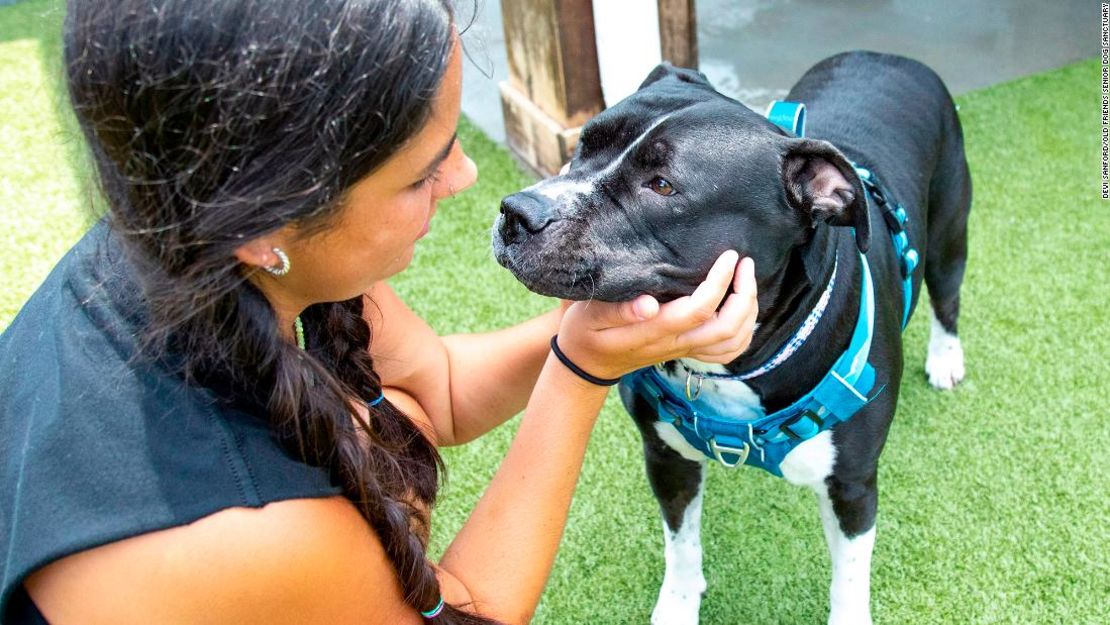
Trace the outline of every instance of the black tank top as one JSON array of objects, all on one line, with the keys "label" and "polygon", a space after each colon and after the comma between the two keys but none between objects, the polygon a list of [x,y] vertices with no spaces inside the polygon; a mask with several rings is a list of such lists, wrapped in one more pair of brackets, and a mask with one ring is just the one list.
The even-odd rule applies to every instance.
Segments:
[{"label": "black tank top", "polygon": [[258,507],[279,500],[339,495],[325,471],[297,461],[281,448],[258,413],[219,400],[206,388],[186,384],[182,378],[149,361],[136,360],[136,329],[145,316],[141,295],[118,242],[104,222],[98,223],[59,263],[0,337],[0,625],[18,625],[46,623],[21,586],[26,576],[58,558],[128,537],[185,524],[229,507]]}]

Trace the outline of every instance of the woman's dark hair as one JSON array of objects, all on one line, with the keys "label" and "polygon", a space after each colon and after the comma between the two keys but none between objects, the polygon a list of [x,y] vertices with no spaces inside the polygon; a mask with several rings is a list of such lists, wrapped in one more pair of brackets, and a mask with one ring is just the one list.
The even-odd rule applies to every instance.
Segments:
[{"label": "woman's dark hair", "polygon": [[[353,414],[351,400],[371,401],[382,392],[368,349],[371,331],[362,315],[363,298],[313,305],[301,315],[308,339],[305,353],[281,336],[274,310],[233,253],[242,243],[292,224],[306,238],[326,228],[341,209],[344,192],[381,165],[424,126],[451,55],[453,25],[450,7],[442,0],[69,0],[65,31],[65,58],[70,96],[91,151],[109,210],[109,222],[125,246],[150,310],[142,332],[143,353],[177,365],[188,379],[204,384],[218,381],[256,399],[285,448],[307,463],[325,468],[378,534],[403,586],[406,601],[418,610],[431,610],[441,598],[438,582],[426,555],[429,509],[434,502],[442,464],[436,449],[406,416],[386,401],[370,409],[368,422]],[[448,605],[436,623],[488,623],[492,622]]]}]

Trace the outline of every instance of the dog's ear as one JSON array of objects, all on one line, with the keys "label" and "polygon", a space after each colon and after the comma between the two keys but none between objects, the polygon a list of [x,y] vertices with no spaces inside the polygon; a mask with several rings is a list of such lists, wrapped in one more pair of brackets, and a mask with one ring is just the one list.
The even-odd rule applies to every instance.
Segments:
[{"label": "dog's ear", "polygon": [[680,81],[702,86],[713,88],[705,75],[695,70],[685,68],[677,67],[668,62],[663,62],[655,67],[641,84],[638,89],[642,89],[668,76],[674,76]]},{"label": "dog's ear", "polygon": [[861,252],[867,252],[870,242],[870,223],[867,198],[858,175],[845,156],[831,144],[825,141],[806,139],[791,139],[787,143],[782,162],[782,176],[788,201],[814,224],[821,221],[837,226],[854,226],[857,246]]}]

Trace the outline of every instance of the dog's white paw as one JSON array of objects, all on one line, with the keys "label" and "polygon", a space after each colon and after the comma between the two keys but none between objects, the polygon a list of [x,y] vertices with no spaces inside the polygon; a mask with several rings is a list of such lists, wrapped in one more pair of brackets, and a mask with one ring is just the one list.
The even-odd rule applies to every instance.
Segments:
[{"label": "dog's white paw", "polygon": [[965,375],[964,355],[959,337],[947,332],[934,317],[932,324],[925,368],[930,384],[935,388],[942,390],[951,390],[964,379]]},{"label": "dog's white paw", "polygon": [[951,390],[964,379],[965,375],[964,357],[962,347],[958,338],[952,337],[954,341],[948,343],[941,349],[934,350],[931,342],[928,357],[925,364],[925,368],[930,384],[940,390]]},{"label": "dog's white paw", "polygon": [[680,583],[670,583],[665,579],[651,618],[652,625],[697,625],[699,620],[700,601],[706,586],[704,578]]},{"label": "dog's white paw", "polygon": [[849,609],[839,610],[834,609],[830,614],[828,621],[828,625],[872,625],[872,619],[870,613],[866,609],[862,611]]}]

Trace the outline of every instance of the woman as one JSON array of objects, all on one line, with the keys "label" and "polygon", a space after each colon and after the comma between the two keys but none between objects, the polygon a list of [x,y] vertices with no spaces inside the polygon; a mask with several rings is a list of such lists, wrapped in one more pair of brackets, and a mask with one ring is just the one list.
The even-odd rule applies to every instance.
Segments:
[{"label": "woman", "polygon": [[[12,503],[1,527],[5,552],[0,612],[4,623],[419,623],[525,622],[534,610],[552,564],[589,435],[606,393],[548,353],[551,334],[573,364],[597,377],[611,378],[658,361],[687,356],[723,363],[737,356],[749,342],[756,311],[751,263],[726,252],[694,295],[661,306],[647,295],[626,304],[572,304],[512,328],[480,336],[437,337],[390,289],[385,280],[405,269],[440,200],[472,185],[477,172],[455,137],[460,101],[461,46],[448,7],[435,0],[316,0],[309,2],[194,0],[70,0],[65,33],[67,76],[73,105],[94,157],[110,212],[63,260],[0,339],[0,496]],[[490,487],[437,565],[424,553],[440,467],[436,446],[465,443],[525,408],[519,431]]]}]

